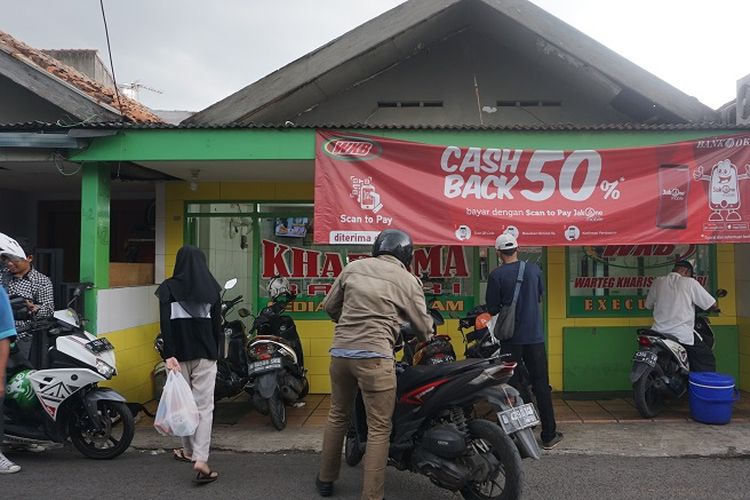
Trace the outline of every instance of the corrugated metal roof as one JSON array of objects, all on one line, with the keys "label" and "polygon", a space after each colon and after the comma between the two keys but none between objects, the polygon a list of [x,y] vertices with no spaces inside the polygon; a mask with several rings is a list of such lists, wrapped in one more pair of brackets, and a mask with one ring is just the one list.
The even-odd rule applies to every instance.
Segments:
[{"label": "corrugated metal roof", "polygon": [[[501,39],[503,45],[522,43],[534,48],[533,64],[541,64],[543,53],[567,61],[581,70],[576,72],[583,78],[591,78],[600,85],[629,90],[653,105],[678,119],[694,122],[719,119],[715,111],[574,28],[528,0],[409,0],[374,18],[186,119],[187,123],[222,124],[227,120],[245,123],[261,120],[281,120],[280,116],[294,116],[350,88],[368,80],[418,52],[429,49],[431,43],[446,39],[459,30],[480,25],[478,19],[491,24],[488,28]],[[456,10],[462,7],[467,9],[465,15]],[[434,26],[435,32],[431,35],[426,34]],[[522,38],[518,35],[524,32],[530,34]]]},{"label": "corrugated metal roof", "polygon": [[327,129],[368,130],[436,130],[459,131],[518,131],[541,132],[567,132],[574,131],[587,132],[610,131],[667,131],[698,130],[717,131],[750,130],[750,125],[739,125],[713,122],[701,123],[653,124],[625,123],[583,124],[547,124],[531,125],[519,124],[515,125],[433,124],[375,124],[353,123],[329,123],[298,125],[290,124],[251,124],[247,125],[235,124],[207,125],[151,123],[90,122],[71,125],[33,121],[32,122],[0,124],[0,131],[58,131],[76,129],[115,129],[138,130],[205,130],[228,129]]}]

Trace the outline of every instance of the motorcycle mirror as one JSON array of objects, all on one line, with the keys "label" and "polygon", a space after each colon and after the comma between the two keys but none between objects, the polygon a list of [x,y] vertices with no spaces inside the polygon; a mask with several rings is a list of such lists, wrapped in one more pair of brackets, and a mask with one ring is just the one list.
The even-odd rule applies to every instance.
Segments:
[{"label": "motorcycle mirror", "polygon": [[727,297],[728,293],[726,289],[718,289],[716,295],[719,298]]},{"label": "motorcycle mirror", "polygon": [[229,290],[235,287],[238,281],[238,279],[236,278],[232,278],[225,282],[224,288],[225,290]]},{"label": "motorcycle mirror", "polygon": [[430,308],[429,312],[433,319],[434,320],[434,324],[437,326],[444,324],[444,319],[440,311],[435,308]]},{"label": "motorcycle mirror", "polygon": [[250,311],[246,308],[240,308],[238,311],[238,315],[243,318],[245,318],[251,316],[251,315]]}]

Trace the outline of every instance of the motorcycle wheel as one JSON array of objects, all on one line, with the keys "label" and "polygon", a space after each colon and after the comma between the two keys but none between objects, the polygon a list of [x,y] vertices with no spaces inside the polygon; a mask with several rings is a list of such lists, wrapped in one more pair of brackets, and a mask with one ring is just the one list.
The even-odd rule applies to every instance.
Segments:
[{"label": "motorcycle wheel", "polygon": [[657,380],[661,375],[661,370],[656,366],[646,371],[637,382],[633,385],[635,406],[643,418],[652,418],[658,415],[662,410],[664,403],[664,395],[660,389],[655,384]]},{"label": "motorcycle wheel", "polygon": [[283,399],[277,390],[268,402],[270,417],[272,423],[275,428],[280,431],[286,427],[287,422],[286,413],[286,408]]},{"label": "motorcycle wheel", "polygon": [[474,482],[461,489],[462,496],[468,500],[513,500],[521,497],[523,480],[522,462],[517,449],[512,441],[495,423],[484,420],[472,420],[469,424],[470,437],[476,446],[481,449],[489,449],[499,461],[500,465],[494,477],[482,483]]},{"label": "motorcycle wheel", "polygon": [[359,443],[358,436],[353,424],[350,424],[346,434],[344,456],[345,454],[345,461],[349,466],[354,467],[360,463],[365,453],[365,446]]},{"label": "motorcycle wheel", "polygon": [[89,458],[103,460],[112,459],[123,453],[129,446],[133,438],[135,426],[133,416],[126,404],[122,402],[112,401],[99,401],[98,410],[104,429],[100,432],[94,431],[86,413],[82,418],[71,418],[69,425],[70,438],[74,446],[80,453]]}]

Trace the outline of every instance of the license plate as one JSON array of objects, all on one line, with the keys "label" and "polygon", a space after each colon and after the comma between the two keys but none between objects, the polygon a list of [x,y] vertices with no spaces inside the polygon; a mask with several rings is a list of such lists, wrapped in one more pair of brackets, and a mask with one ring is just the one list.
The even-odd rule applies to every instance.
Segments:
[{"label": "license plate", "polygon": [[647,351],[637,351],[634,355],[633,362],[645,363],[652,367],[656,365],[657,360],[657,356],[653,352]]},{"label": "license plate", "polygon": [[529,403],[513,408],[497,413],[498,420],[504,431],[508,434],[530,427],[538,425],[540,421],[533,404]]},{"label": "license plate", "polygon": [[100,338],[90,341],[85,344],[86,349],[96,354],[103,352],[108,351],[114,350],[114,346],[105,338]]},{"label": "license plate", "polygon": [[248,370],[249,374],[261,373],[281,368],[282,364],[282,358],[273,358],[271,359],[254,362],[249,364]]}]

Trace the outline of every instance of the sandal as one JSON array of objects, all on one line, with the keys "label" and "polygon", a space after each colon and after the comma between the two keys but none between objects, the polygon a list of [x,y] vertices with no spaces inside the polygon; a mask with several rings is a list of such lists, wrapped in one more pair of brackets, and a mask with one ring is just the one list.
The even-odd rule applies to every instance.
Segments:
[{"label": "sandal", "polygon": [[196,476],[193,480],[193,483],[198,484],[207,484],[213,482],[217,480],[219,476],[218,472],[211,470],[209,470],[208,474],[203,473],[202,471],[198,471]]},{"label": "sandal", "polygon": [[192,463],[192,458],[186,454],[184,449],[183,448],[179,448],[177,449],[173,449],[173,457],[174,459],[179,461]]}]

